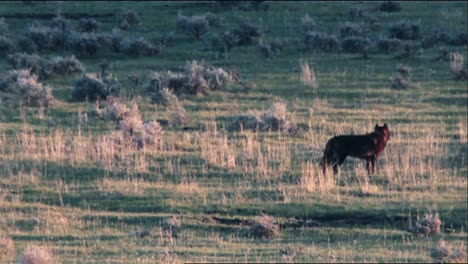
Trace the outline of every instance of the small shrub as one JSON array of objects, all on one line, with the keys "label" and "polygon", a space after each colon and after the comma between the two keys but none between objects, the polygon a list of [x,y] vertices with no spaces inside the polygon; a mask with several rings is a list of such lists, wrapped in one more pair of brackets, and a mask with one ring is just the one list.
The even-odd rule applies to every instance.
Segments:
[{"label": "small shrub", "polygon": [[373,14],[369,11],[362,9],[358,7],[352,7],[349,11],[349,17],[351,21],[355,21],[360,19],[367,23],[372,25],[373,24],[378,21],[377,20],[377,19],[374,14]]},{"label": "small shrub", "polygon": [[170,126],[174,126],[176,127],[184,125],[187,123],[186,111],[184,107],[180,104],[177,104],[173,107],[171,107],[171,114],[170,118],[169,123]]},{"label": "small shrub", "polygon": [[257,218],[257,220],[252,223],[250,227],[250,236],[254,237],[255,238],[265,238],[270,239],[275,237],[279,235],[280,231],[279,225],[277,224],[275,219],[273,217],[266,215],[262,215],[261,217]]},{"label": "small shrub", "polygon": [[400,90],[405,89],[407,89],[413,86],[413,84],[408,80],[398,75],[390,78],[391,86],[392,89]]},{"label": "small shrub", "polygon": [[339,44],[338,40],[336,36],[324,33],[316,32],[307,32],[304,40],[306,48],[313,50],[317,50],[326,51],[328,52],[337,50],[339,46]]},{"label": "small shrub", "polygon": [[99,105],[99,100],[96,102],[98,102],[96,106],[96,111],[99,117],[104,120],[109,120],[115,122],[116,124],[120,124],[120,121],[124,119],[125,116],[130,112],[130,108],[128,108],[126,104],[121,103],[119,99],[118,98],[111,95],[107,97],[105,109],[101,109]]},{"label": "small shrub", "polygon": [[305,33],[313,31],[317,30],[316,29],[316,24],[313,18],[307,14],[301,18],[300,25],[301,30]]},{"label": "small shrub", "polygon": [[404,20],[403,20],[393,23],[388,26],[389,37],[391,38],[395,38],[403,40],[415,40],[420,38],[420,29],[419,24]]},{"label": "small shrub", "polygon": [[257,115],[241,114],[242,115],[232,116],[231,119],[231,128],[234,129],[247,129],[254,130],[261,129],[263,126],[263,121]]},{"label": "small shrub", "polygon": [[0,58],[4,58],[7,54],[11,53],[14,49],[14,45],[10,38],[3,36],[0,35]]},{"label": "small shrub", "polygon": [[13,67],[15,69],[30,69],[31,73],[33,73],[37,75],[41,74],[43,66],[44,66],[46,60],[40,56],[36,54],[17,53],[13,53],[15,54],[8,55],[7,60]]},{"label": "small shrub", "polygon": [[132,136],[136,135],[136,133],[141,132],[143,128],[143,121],[141,115],[141,114],[138,109],[138,105],[135,103],[133,103],[130,110],[124,114],[122,119],[120,121],[120,128],[123,133],[125,137]]},{"label": "small shrub", "polygon": [[129,38],[131,37],[124,39],[120,44],[119,51],[123,53],[128,55],[143,56],[147,56],[156,55],[160,53],[160,49],[142,37],[136,38]]},{"label": "small shrub", "polygon": [[407,79],[411,77],[411,74],[412,68],[406,65],[400,64],[396,67],[396,71],[403,77]]},{"label": "small shrub", "polygon": [[162,137],[164,132],[159,122],[155,121],[149,121],[151,122],[144,123],[142,127],[142,135],[144,143],[147,146],[160,146],[162,142]]},{"label": "small shrub", "polygon": [[39,50],[47,50],[56,51],[64,48],[68,36],[68,32],[61,29],[57,27],[49,27],[36,24],[29,25],[26,37],[30,39]]},{"label": "small shrub", "polygon": [[163,234],[166,236],[173,238],[178,238],[179,236],[181,225],[181,221],[175,217],[171,217],[173,218],[167,218],[163,219],[163,224],[162,222],[163,228],[162,226]]},{"label": "small shrub", "polygon": [[251,45],[257,43],[258,39],[261,35],[261,33],[259,27],[251,22],[241,21],[231,32],[230,34],[232,34],[234,39],[237,41],[236,45],[240,46]]},{"label": "small shrub", "polygon": [[74,89],[72,93],[72,99],[78,101],[82,101],[86,99],[90,100],[103,99],[110,95],[118,95],[120,89],[120,85],[117,79],[110,74],[103,79],[94,73],[90,73],[82,76],[74,81]]},{"label": "small shrub", "polygon": [[353,53],[362,53],[368,51],[371,45],[371,41],[367,38],[359,37],[348,37],[344,39],[343,39],[341,43],[341,46],[344,52]]},{"label": "small shrub", "polygon": [[464,61],[463,56],[459,53],[451,53],[450,56],[450,69],[456,80],[468,80],[468,69],[463,67]]},{"label": "small shrub", "polygon": [[214,67],[201,62],[193,61],[186,64],[182,73],[162,72],[155,72],[151,74],[149,84],[146,89],[157,97],[161,95],[163,88],[167,88],[177,94],[205,94],[210,90],[219,90],[228,89],[230,85],[234,82],[234,77],[223,69]]},{"label": "small shrub", "polygon": [[221,19],[217,16],[214,14],[210,12],[206,12],[204,15],[210,27],[211,26],[219,26],[221,22]]},{"label": "small shrub", "polygon": [[264,125],[266,131],[267,130],[279,131],[289,133],[294,133],[299,129],[298,126],[291,121],[290,120],[289,114],[287,110],[287,104],[282,102],[274,102],[272,106],[260,117]]},{"label": "small shrub", "polygon": [[339,30],[340,32],[340,36],[341,38],[354,37],[364,37],[367,33],[368,31],[362,23],[356,23],[348,22],[348,21],[341,25]]},{"label": "small shrub", "polygon": [[222,53],[225,53],[229,51],[234,47],[236,46],[239,41],[236,35],[235,35],[230,31],[225,31],[222,33],[214,35],[211,39],[211,48],[215,50]]},{"label": "small shrub", "polygon": [[90,56],[95,55],[103,42],[98,34],[94,33],[90,33],[84,32],[85,33],[76,32],[72,32],[67,39],[67,47],[72,51],[77,54],[84,55],[88,55]]},{"label": "small shrub", "polygon": [[57,16],[53,18],[51,22],[51,26],[52,28],[56,28],[64,32],[69,30],[70,28],[70,22],[62,16],[61,15],[57,15]]},{"label": "small shrub", "polygon": [[440,231],[440,227],[442,223],[437,212],[436,214],[425,214],[423,218],[418,218],[415,224],[415,227],[411,230],[410,231],[417,235],[421,235],[428,236],[435,233],[439,233]]},{"label": "small shrub", "polygon": [[153,103],[161,104],[166,107],[171,106],[177,105],[179,102],[177,96],[172,93],[168,88],[161,88],[163,89],[156,90],[152,93],[151,98]]},{"label": "small shrub", "polygon": [[402,51],[403,52],[395,57],[399,59],[413,57],[420,54],[421,52],[421,44],[418,42],[412,41],[408,41],[403,43]]},{"label": "small shrub", "polygon": [[437,57],[434,59],[437,61],[449,61],[450,59],[450,54],[446,48],[439,48]]},{"label": "small shrub", "polygon": [[209,31],[209,25],[208,21],[205,16],[190,16],[192,17],[185,16],[179,13],[177,17],[176,22],[177,28],[192,35],[197,39],[199,39],[205,34]]},{"label": "small shrub", "polygon": [[458,32],[460,33],[455,33],[451,34],[446,44],[456,46],[461,46],[468,45],[468,34],[464,32]]},{"label": "small shrub", "polygon": [[8,24],[6,22],[4,17],[0,17],[0,36],[3,36],[7,34],[8,30]]},{"label": "small shrub", "polygon": [[0,234],[0,263],[13,263],[13,262],[15,255],[15,245],[13,239],[9,236],[5,234]]},{"label": "small shrub", "polygon": [[44,77],[47,78],[58,76],[70,75],[84,72],[85,69],[81,62],[73,55],[69,57],[56,57],[47,61],[44,66],[41,72]]},{"label": "small shrub", "polygon": [[377,43],[378,49],[388,54],[393,53],[399,50],[403,47],[401,40],[394,38],[390,39],[386,38],[380,38]]},{"label": "small shrub", "polygon": [[401,6],[399,2],[389,1],[384,1],[377,5],[377,10],[384,12],[399,12],[402,10]]},{"label": "small shrub", "polygon": [[98,26],[99,28],[99,23],[93,18],[81,18],[78,23],[78,31],[83,32],[93,33],[97,32]]},{"label": "small shrub", "polygon": [[28,53],[35,53],[40,50],[39,49],[39,48],[34,41],[27,36],[24,35],[19,37],[17,42],[18,48],[20,51]]},{"label": "small shrub", "polygon": [[16,70],[10,71],[9,75],[6,80],[1,80],[4,87],[0,87],[7,91],[9,91],[19,95],[25,100],[27,105],[31,106],[40,107],[48,107],[52,105],[54,101],[53,94],[52,96],[51,88],[47,86],[45,88],[38,80],[37,75],[31,73],[30,69],[24,69],[20,70]]},{"label": "small shrub", "polygon": [[120,29],[124,30],[128,30],[131,27],[140,24],[140,19],[138,15],[135,11],[126,9],[128,10],[122,10],[118,15],[117,13],[118,20],[118,24]]},{"label": "small shrub", "polygon": [[51,249],[41,246],[40,247],[36,246],[28,246],[23,253],[23,254],[20,261],[21,264],[47,264],[54,263],[54,256]]},{"label": "small shrub", "polygon": [[284,47],[284,41],[279,38],[274,38],[272,41],[268,42],[260,41],[258,44],[258,48],[260,52],[263,56],[268,58],[269,57],[280,52]]}]

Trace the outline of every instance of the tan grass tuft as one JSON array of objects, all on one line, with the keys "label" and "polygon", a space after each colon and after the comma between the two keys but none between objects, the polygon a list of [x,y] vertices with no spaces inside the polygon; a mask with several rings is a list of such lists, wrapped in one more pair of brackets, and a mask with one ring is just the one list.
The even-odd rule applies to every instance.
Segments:
[{"label": "tan grass tuft", "polygon": [[301,73],[301,79],[304,85],[309,86],[315,89],[319,88],[318,87],[318,82],[315,74],[313,69],[310,67],[308,63],[301,60],[299,63],[300,63]]},{"label": "tan grass tuft", "polygon": [[25,249],[25,250],[21,258],[20,264],[48,264],[55,263],[54,260],[54,256],[52,251],[48,247],[42,246],[30,246]]},{"label": "tan grass tuft", "polygon": [[5,234],[0,234],[0,263],[9,263],[13,261],[15,256],[15,246],[14,242],[12,238]]},{"label": "tan grass tuft", "polygon": [[435,264],[436,263],[467,263],[468,259],[467,258],[466,247],[462,245],[458,248],[454,250],[452,249],[452,245],[448,244],[447,246],[447,242],[441,239],[438,243],[438,245],[431,250],[431,254],[430,254]]}]

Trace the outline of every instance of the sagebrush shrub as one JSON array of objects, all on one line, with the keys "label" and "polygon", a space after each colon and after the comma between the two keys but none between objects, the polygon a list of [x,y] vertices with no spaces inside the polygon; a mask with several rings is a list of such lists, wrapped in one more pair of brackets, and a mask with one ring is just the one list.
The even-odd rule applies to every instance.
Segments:
[{"label": "sagebrush shrub", "polygon": [[396,52],[400,50],[403,46],[403,45],[402,41],[396,38],[390,38],[392,39],[384,38],[379,38],[377,45],[378,49],[388,54]]},{"label": "sagebrush shrub", "polygon": [[16,53],[8,56],[7,59],[10,64],[16,69],[30,69],[31,73],[38,75],[41,79],[45,79],[50,78],[55,76],[72,75],[70,74],[80,73],[84,71],[84,67],[80,61],[73,56],[67,57],[57,57],[47,60],[36,54]]},{"label": "sagebrush shrub", "polygon": [[185,16],[180,13],[179,13],[176,20],[176,25],[180,30],[192,35],[197,39],[199,39],[208,32],[210,28],[210,24],[209,21],[206,16],[202,15],[196,16]]},{"label": "sagebrush shrub", "polygon": [[4,17],[0,17],[0,36],[6,35],[8,31],[8,24],[6,22]]},{"label": "sagebrush shrub", "polygon": [[230,31],[224,31],[224,32],[216,34],[211,38],[211,48],[215,50],[222,53],[225,53],[229,51],[234,47],[236,46],[239,41],[236,35],[235,35]]},{"label": "sagebrush shrub", "polygon": [[51,27],[56,28],[64,32],[69,30],[70,28],[70,23],[67,19],[60,15],[58,15],[52,19],[50,25]]},{"label": "sagebrush shrub", "polygon": [[26,37],[30,39],[39,50],[47,50],[56,51],[64,48],[69,32],[65,31],[58,27],[50,27],[37,24],[33,23],[28,27],[28,31],[26,33]]},{"label": "sagebrush shrub", "polygon": [[401,5],[399,2],[389,1],[385,1],[378,4],[377,9],[377,10],[385,12],[400,12],[402,9]]},{"label": "sagebrush shrub", "polygon": [[94,73],[89,73],[82,76],[74,81],[74,89],[72,92],[72,99],[77,101],[103,99],[110,95],[118,95],[120,90],[120,84],[118,80],[110,74],[102,78]]},{"label": "sagebrush shrub", "polygon": [[130,112],[130,108],[128,108],[126,104],[121,103],[119,99],[118,98],[111,95],[107,97],[106,101],[106,105],[104,109],[100,109],[99,102],[100,101],[97,101],[96,110],[97,113],[100,118],[105,120],[109,120],[119,124],[122,119]]},{"label": "sagebrush shrub", "polygon": [[179,102],[177,96],[172,93],[168,88],[165,87],[161,89],[155,89],[151,94],[151,98],[153,103],[161,104],[165,106],[173,106],[178,104]]},{"label": "sagebrush shrub", "polygon": [[327,51],[328,52],[337,50],[339,46],[338,38],[334,35],[318,32],[307,32],[304,41],[306,48],[313,50]]},{"label": "sagebrush shrub", "polygon": [[280,231],[280,230],[279,226],[274,218],[270,216],[266,215],[262,215],[262,216],[257,218],[256,221],[253,222],[250,227],[250,236],[257,238],[265,238],[270,239],[275,237],[279,235]]},{"label": "sagebrush shrub", "polygon": [[12,65],[14,69],[30,69],[31,73],[38,75],[42,74],[41,73],[46,60],[39,55],[38,54],[16,53],[7,56],[7,61]]},{"label": "sagebrush shrub", "polygon": [[415,40],[420,38],[420,28],[419,24],[405,20],[401,20],[390,24],[387,29],[388,29],[390,39],[391,38],[395,38],[403,40]]},{"label": "sagebrush shrub", "polygon": [[150,76],[150,81],[147,90],[152,94],[156,94],[156,96],[160,96],[163,88],[167,88],[177,94],[205,94],[210,90],[221,90],[228,89],[229,87],[235,80],[233,75],[221,68],[214,67],[203,62],[193,61],[187,63],[183,69],[182,73],[162,72],[153,72]]},{"label": "sagebrush shrub", "polygon": [[15,47],[13,43],[10,38],[0,35],[0,58],[4,58],[5,56],[13,51]]},{"label": "sagebrush shrub", "polygon": [[152,121],[144,123],[143,122],[142,131],[142,135],[143,141],[146,146],[160,146],[162,142],[162,139],[164,132],[160,123],[156,121]]},{"label": "sagebrush shrub", "polygon": [[365,37],[368,32],[368,30],[363,23],[357,23],[349,22],[347,21],[341,25],[339,29],[340,35],[341,38],[354,37]]},{"label": "sagebrush shrub", "polygon": [[245,21],[240,21],[235,28],[231,30],[231,34],[232,34],[234,39],[237,41],[236,45],[241,46],[247,45],[251,45],[257,43],[258,40],[261,35],[261,31],[257,25],[251,22]]},{"label": "sagebrush shrub", "polygon": [[58,76],[70,75],[84,72],[85,69],[83,65],[76,57],[72,55],[73,56],[67,57],[55,57],[47,61],[43,67],[42,73],[46,79],[51,77]]},{"label": "sagebrush shrub", "polygon": [[316,24],[313,18],[307,14],[302,17],[301,16],[300,25],[301,31],[303,31],[305,33],[311,31],[315,31],[316,29]]},{"label": "sagebrush shrub", "polygon": [[140,24],[140,19],[138,15],[135,11],[128,9],[124,10],[120,10],[122,11],[116,15],[118,19],[118,24],[119,28],[123,30],[127,30],[131,27]]},{"label": "sagebrush shrub", "polygon": [[37,75],[31,73],[30,69],[24,69],[20,70],[11,70],[7,78],[1,82],[2,84],[0,88],[1,89],[14,93],[18,95],[25,101],[28,106],[41,107],[47,107],[51,106],[54,102],[54,98],[52,94],[51,89],[49,86],[44,87],[43,84],[38,81]]},{"label": "sagebrush shrub", "polygon": [[92,18],[81,18],[78,23],[78,31],[83,32],[93,33],[97,32],[99,25],[99,24],[96,19]]},{"label": "sagebrush shrub", "polygon": [[101,48],[104,41],[100,40],[100,35],[94,33],[82,32],[84,33],[78,32],[71,32],[67,39],[67,47],[72,51],[77,54],[83,55],[87,55],[91,56],[96,54],[99,48]]},{"label": "sagebrush shrub", "polygon": [[119,51],[123,53],[128,55],[143,56],[147,56],[156,55],[160,53],[160,49],[144,38],[143,37],[135,38],[127,37],[129,38],[125,38],[120,44],[119,47]]},{"label": "sagebrush shrub", "polygon": [[367,38],[363,37],[354,36],[350,37],[347,37],[343,39],[341,43],[341,47],[344,52],[353,53],[361,53],[365,52],[369,49],[371,45],[371,41]]}]

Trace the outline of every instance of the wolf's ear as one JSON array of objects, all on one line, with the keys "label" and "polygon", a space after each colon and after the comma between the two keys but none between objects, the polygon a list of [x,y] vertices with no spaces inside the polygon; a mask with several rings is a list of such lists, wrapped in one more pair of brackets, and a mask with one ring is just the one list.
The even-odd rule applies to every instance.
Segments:
[{"label": "wolf's ear", "polygon": [[383,128],[388,128],[387,124],[385,122]]},{"label": "wolf's ear", "polygon": [[378,123],[376,123],[374,130],[377,130],[378,128]]}]

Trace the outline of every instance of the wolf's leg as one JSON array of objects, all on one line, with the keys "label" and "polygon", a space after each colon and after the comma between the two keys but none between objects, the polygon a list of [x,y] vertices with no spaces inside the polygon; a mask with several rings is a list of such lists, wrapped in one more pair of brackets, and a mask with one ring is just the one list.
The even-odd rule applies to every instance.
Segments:
[{"label": "wolf's leg", "polygon": [[368,174],[369,176],[370,174],[370,170],[371,162],[373,167],[373,159],[371,158],[367,158],[366,161],[366,166]]},{"label": "wolf's leg", "polygon": [[378,158],[374,155],[371,160],[372,164],[372,168],[374,176],[376,173],[376,166],[375,166],[377,159]]},{"label": "wolf's leg", "polygon": [[320,164],[322,166],[322,170],[324,175],[326,174],[326,169],[329,164],[328,165],[328,161],[327,161],[325,156],[321,159]]}]

